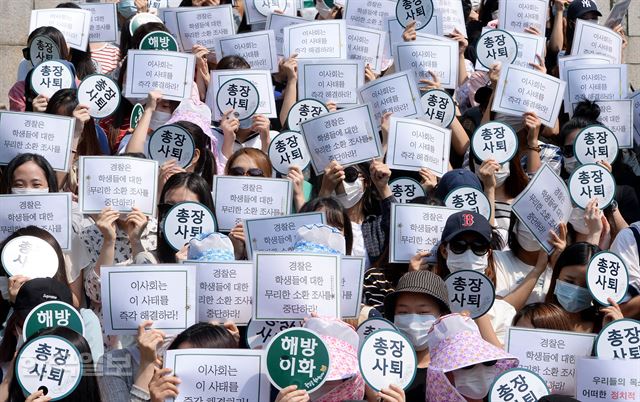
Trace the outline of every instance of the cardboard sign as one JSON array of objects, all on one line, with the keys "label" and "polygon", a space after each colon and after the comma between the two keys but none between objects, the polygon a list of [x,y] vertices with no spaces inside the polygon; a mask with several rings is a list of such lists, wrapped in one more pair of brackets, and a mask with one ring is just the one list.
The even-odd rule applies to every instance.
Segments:
[{"label": "cardboard sign", "polygon": [[272,385],[280,390],[290,385],[296,385],[298,390],[306,390],[309,394],[322,386],[326,380],[329,370],[330,364],[328,347],[320,337],[315,332],[302,328],[291,328],[277,334],[269,344],[266,351],[268,377]]},{"label": "cardboard sign", "polygon": [[610,172],[602,166],[597,164],[585,164],[577,168],[571,175],[568,182],[568,185],[572,201],[581,209],[585,209],[590,200],[595,197],[598,201],[598,207],[602,209],[606,208],[614,199],[616,185],[615,180]]},{"label": "cardboard sign", "polygon": [[360,347],[358,356],[360,371],[367,385],[377,392],[394,384],[404,389],[408,388],[414,380],[417,370],[417,357],[412,345],[408,338],[402,332],[387,329],[383,329],[375,332],[366,338]]},{"label": "cardboard sign", "polygon": [[399,204],[393,203],[391,207],[391,223],[389,263],[408,263],[418,252],[429,251],[435,256],[446,222],[450,215],[459,212],[457,210],[444,207],[430,206],[418,204]]},{"label": "cardboard sign", "polygon": [[489,397],[489,402],[526,401],[526,400],[537,401],[542,397],[551,394],[543,378],[532,371],[520,368],[514,368],[504,372],[497,377],[492,385],[488,395]]},{"label": "cardboard sign", "polygon": [[395,13],[397,2],[386,0],[348,0],[343,11],[343,16],[349,26],[358,26],[382,31],[386,31],[384,24],[385,19],[390,17],[397,21]]},{"label": "cardboard sign", "polygon": [[611,64],[609,65],[598,65],[595,69],[593,65],[570,67],[566,68],[567,84],[567,91],[565,99],[565,109],[573,111],[572,105],[586,99],[594,101],[605,100],[613,100],[624,99],[628,96],[626,83],[628,70],[626,64]]},{"label": "cardboard sign", "polygon": [[512,64],[518,55],[518,44],[515,38],[509,32],[498,29],[486,30],[479,38],[476,44],[477,62],[488,70],[494,63],[502,63],[502,65]]},{"label": "cardboard sign", "polygon": [[373,72],[380,73],[382,69],[384,44],[386,39],[386,32],[362,27],[348,26],[346,31],[347,43],[347,59],[361,60],[365,66],[369,64]]},{"label": "cardboard sign", "polygon": [[358,60],[337,60],[333,61],[313,60],[302,60],[298,62],[298,96],[301,98],[312,98],[325,102],[334,101],[336,105],[341,107],[352,106],[358,104],[357,89],[364,84],[364,65],[362,61]]},{"label": "cardboard sign", "polygon": [[414,199],[420,197],[426,197],[426,193],[423,187],[417,180],[407,177],[400,177],[390,181],[389,184],[394,197],[398,203],[408,203]]},{"label": "cardboard sign", "polygon": [[29,58],[33,66],[35,67],[44,62],[54,60],[58,60],[61,58],[60,54],[60,50],[55,42],[47,36],[43,35],[37,35],[31,42],[29,49]]},{"label": "cardboard sign", "polygon": [[420,119],[429,123],[443,127],[448,128],[454,120],[456,113],[456,106],[452,97],[445,91],[438,89],[432,89],[424,93],[421,98],[421,103],[424,113]]},{"label": "cardboard sign", "polygon": [[250,321],[252,313],[252,299],[254,282],[253,273],[253,267],[251,261],[231,261],[217,262],[187,261],[186,264],[196,264],[196,280],[197,284],[196,295],[198,306],[198,322],[205,322],[216,321],[222,323],[230,321],[240,325],[245,325]]},{"label": "cardboard sign", "polygon": [[316,99],[306,98],[298,101],[292,106],[287,116],[287,125],[290,130],[301,132],[301,123],[308,120],[330,112],[324,103]]},{"label": "cardboard sign", "polygon": [[512,65],[502,67],[491,110],[513,116],[521,117],[525,112],[535,112],[537,116],[545,126],[554,127],[561,105],[562,98],[564,94],[566,83],[546,74],[533,70]]},{"label": "cardboard sign", "polygon": [[636,359],[624,359],[582,358],[577,360],[576,369],[576,375],[577,389],[576,396],[582,402],[606,402],[616,400],[638,401],[640,397],[638,389],[638,372],[640,372],[640,360]]},{"label": "cardboard sign", "polygon": [[306,225],[321,224],[326,224],[325,212],[311,212],[309,213],[301,213],[277,217],[249,219],[244,219],[244,230],[246,234],[246,240],[247,254],[250,259],[255,251],[291,251],[297,239],[297,230],[301,227]]},{"label": "cardboard sign", "polygon": [[63,327],[67,327],[84,336],[84,322],[79,312],[72,306],[64,302],[58,301],[48,301],[40,304],[30,311],[24,321],[22,335],[24,339],[28,339],[40,330],[46,328]]},{"label": "cardboard sign", "polygon": [[[275,102],[271,72],[268,70],[211,70],[211,81],[208,87],[205,101],[207,105],[212,111],[214,120],[220,120],[222,116],[222,110],[218,108],[216,98],[220,88],[228,81],[235,79],[243,79],[248,81],[255,86],[259,94],[259,102],[255,114],[262,114],[269,118],[275,118],[278,116]],[[227,110],[228,106],[223,110]]]},{"label": "cardboard sign", "polygon": [[543,37],[546,29],[546,23],[548,16],[548,2],[545,0],[500,0],[498,10],[498,26],[502,29],[515,32],[525,32],[525,29],[529,27],[537,29]]},{"label": "cardboard sign", "polygon": [[279,56],[284,56],[283,48],[284,40],[284,28],[291,25],[294,25],[308,22],[306,19],[293,16],[284,15],[280,14],[269,14],[269,16],[267,17],[265,29],[274,31],[275,39],[274,37],[275,43],[276,54]]},{"label": "cardboard sign", "polygon": [[14,194],[0,195],[0,203],[3,207],[0,213],[0,242],[22,227],[35,226],[45,230],[55,237],[62,250],[67,251],[71,249],[71,235],[72,231],[71,216],[72,202],[71,193],[48,193],[44,194],[36,194],[20,195]]},{"label": "cardboard sign", "polygon": [[602,125],[591,125],[582,129],[575,138],[573,146],[576,159],[581,164],[595,163],[604,160],[613,163],[618,155],[618,145],[617,138],[611,130]]},{"label": "cardboard sign", "polygon": [[214,49],[216,37],[220,37],[234,35],[236,30],[231,3],[213,7],[192,7],[179,9],[175,12],[175,16],[177,24],[177,37],[184,51],[191,51],[193,45],[198,44],[210,49]]},{"label": "cardboard sign", "polygon": [[451,141],[451,130],[444,128],[419,120],[407,118],[398,118],[392,115],[390,119],[388,139],[387,164],[392,169],[419,171],[422,168],[429,168],[437,177],[441,177],[448,171],[449,161],[449,153]]},{"label": "cardboard sign", "polygon": [[507,352],[519,358],[519,367],[533,371],[545,380],[553,394],[570,395],[575,395],[576,389],[576,363],[580,358],[590,356],[596,335],[574,332],[556,331],[544,329],[535,329],[516,327],[509,327],[506,345]]},{"label": "cardboard sign", "polygon": [[598,358],[629,359],[640,359],[640,321],[626,318],[614,321],[610,323],[601,330],[596,339],[595,353]]},{"label": "cardboard sign", "polygon": [[268,154],[273,168],[279,173],[286,176],[291,166],[298,166],[302,170],[306,169],[311,161],[311,156],[304,139],[303,135],[295,131],[283,131],[274,137],[269,145]]},{"label": "cardboard sign", "polygon": [[89,114],[96,119],[104,118],[113,114],[118,108],[120,104],[121,96],[119,87],[117,83],[107,76],[100,74],[94,74],[85,77],[78,87],[78,100],[79,104],[85,105],[89,106]]},{"label": "cardboard sign", "polygon": [[394,63],[399,71],[412,70],[416,73],[418,80],[423,79],[433,79],[429,71],[433,71],[438,77],[441,83],[442,88],[455,89],[458,84],[458,63],[459,59],[458,50],[458,43],[453,40],[420,40],[420,41],[397,43],[393,44]]},{"label": "cardboard sign", "polygon": [[32,279],[37,278],[53,278],[60,268],[58,255],[53,247],[46,241],[38,237],[26,235],[13,238],[4,245],[0,259],[3,267],[9,277],[17,275],[23,275]]},{"label": "cardboard sign", "polygon": [[587,268],[587,286],[593,297],[599,303],[605,306],[609,306],[608,298],[613,299],[616,303],[620,303],[626,294],[629,282],[629,276],[627,268],[624,262],[619,256],[612,252],[608,251],[603,251],[593,255]]},{"label": "cardboard sign", "polygon": [[446,207],[460,210],[473,211],[482,215],[489,221],[491,217],[491,205],[488,199],[484,193],[478,189],[467,186],[462,186],[453,189],[445,198],[444,202]]},{"label": "cardboard sign", "polygon": [[213,198],[220,231],[229,231],[244,220],[248,218],[278,216],[286,215],[291,211],[292,195],[292,183],[287,179],[260,178],[240,176],[223,176],[215,175],[213,179]]},{"label": "cardboard sign", "polygon": [[283,54],[286,59],[292,56],[290,55],[297,54],[297,60],[308,59],[347,59],[346,32],[346,24],[344,20],[325,20],[321,21],[290,25],[283,28],[284,39],[283,46]]},{"label": "cardboard sign", "polygon": [[493,305],[495,300],[495,287],[489,278],[482,273],[471,270],[462,270],[451,273],[445,280],[449,298],[449,305],[453,313],[457,313],[468,312],[471,318],[475,319],[480,317],[487,313]]},{"label": "cardboard sign", "polygon": [[89,36],[92,15],[90,11],[82,9],[66,8],[54,8],[50,9],[44,9],[32,10],[30,20],[29,33],[40,27],[47,26],[51,26],[56,28],[61,31],[68,46],[81,51],[86,51],[88,45],[90,34]]},{"label": "cardboard sign", "polygon": [[411,21],[416,21],[415,29],[419,30],[429,24],[434,12],[434,8],[432,0],[404,0],[398,2],[396,6],[396,18],[402,27],[406,27]]},{"label": "cardboard sign", "polygon": [[183,168],[186,168],[191,165],[195,151],[195,143],[189,131],[177,124],[169,124],[158,128],[150,135],[147,144],[147,156],[151,159],[156,160],[160,165],[169,160],[176,160],[177,165]]},{"label": "cardboard sign", "polygon": [[163,99],[168,100],[181,101],[191,96],[191,89],[194,84],[195,60],[194,55],[175,52],[144,50],[129,50],[126,83],[124,96],[128,98],[146,98],[151,90],[161,90]]},{"label": "cardboard sign", "polygon": [[153,265],[101,266],[101,297],[103,309],[103,326],[105,334],[120,335],[129,335],[136,334],[138,325],[145,320],[153,320],[153,329],[158,329],[169,334],[176,334],[196,323],[196,266],[183,264],[159,264]]},{"label": "cardboard sign", "polygon": [[359,337],[359,346],[361,346],[366,339],[372,334],[380,330],[384,329],[388,329],[393,331],[397,331],[397,328],[389,321],[381,317],[374,317],[368,319],[363,322],[357,327],[356,331]]},{"label": "cardboard sign", "polygon": [[172,374],[181,379],[178,387],[179,397],[172,399],[176,402],[186,402],[198,400],[204,401],[213,399],[228,401],[261,401],[269,399],[269,380],[264,370],[265,364],[265,354],[259,351],[235,349],[189,349],[167,350],[164,359],[166,368],[172,369]]},{"label": "cardboard sign", "polygon": [[515,156],[518,150],[518,136],[514,129],[509,125],[499,121],[490,121],[478,127],[474,132],[471,139],[471,150],[475,158],[481,161],[492,159],[501,164],[508,162]]},{"label": "cardboard sign", "polygon": [[253,83],[247,80],[239,78],[235,78],[227,81],[222,84],[219,89],[216,96],[216,101],[217,109],[224,113],[229,110],[233,110],[238,113],[237,118],[240,120],[245,120],[251,118],[256,112],[260,103],[260,95],[257,88]]},{"label": "cardboard sign", "polygon": [[133,107],[130,117],[130,128],[135,130],[141,118],[144,113],[144,108],[140,103],[136,103]]},{"label": "cardboard sign", "polygon": [[284,320],[301,319],[309,316],[314,312],[321,316],[340,317],[340,297],[339,293],[341,276],[340,271],[340,256],[331,254],[256,252],[254,258],[255,288],[253,318],[257,320]]},{"label": "cardboard sign", "polygon": [[155,31],[147,34],[141,41],[139,49],[144,50],[155,50],[174,51],[178,51],[178,44],[174,37],[170,34],[165,32],[159,31]]},{"label": "cardboard sign", "polygon": [[524,190],[514,200],[512,204],[512,211],[518,218],[536,238],[549,255],[554,250],[549,241],[549,231],[554,230],[557,234],[559,224],[568,222],[572,207],[569,192],[563,180],[547,165],[543,164]]},{"label": "cardboard sign", "polygon": [[98,214],[106,207],[122,212],[130,212],[134,206],[147,215],[154,216],[156,211],[158,165],[156,161],[130,157],[81,156],[78,165],[79,188],[78,192],[80,212],[84,214]]},{"label": "cardboard sign", "polygon": [[78,5],[83,9],[91,12],[91,19],[89,33],[89,42],[118,42],[118,24],[117,19],[116,4],[112,3],[82,3]]},{"label": "cardboard sign", "polygon": [[270,340],[280,332],[290,328],[298,327],[302,327],[303,323],[302,321],[261,321],[251,320],[248,325],[247,330],[247,343],[250,349],[265,349],[270,342]]},{"label": "cardboard sign", "polygon": [[[225,37],[216,37],[214,40],[214,45],[216,57],[219,60],[226,56],[235,55],[242,57],[248,62],[252,69],[268,70],[275,74],[279,71],[278,58],[275,49],[275,36],[274,31],[270,30],[261,31],[241,34],[237,34]],[[267,0],[257,0],[260,1],[269,1]]]},{"label": "cardboard sign", "polygon": [[168,244],[176,251],[180,249],[191,240],[201,235],[216,232],[216,221],[214,215],[205,205],[195,202],[188,201],[175,204],[166,214],[162,226],[163,235]]},{"label": "cardboard sign", "polygon": [[590,55],[592,54],[606,56],[612,58],[616,64],[622,64],[622,37],[611,29],[586,20],[577,19],[575,23],[575,28],[571,51],[571,55]]},{"label": "cardboard sign", "polygon": [[364,257],[347,257],[343,256],[341,260],[341,281],[340,288],[341,294],[340,313],[340,317],[344,319],[357,319],[360,313],[363,287],[362,284],[364,279],[365,267],[365,261]]},{"label": "cardboard sign", "polygon": [[633,100],[629,99],[623,99],[621,100],[598,100],[597,104],[600,108],[600,113],[598,120],[601,124],[613,132],[617,140],[619,148],[632,148],[634,137],[634,109]]},{"label": "cardboard sign", "polygon": [[64,64],[59,61],[53,60],[49,61],[46,61],[33,68],[30,80],[31,87],[36,94],[45,96],[49,98],[59,90],[64,89],[73,88],[75,85],[75,77],[71,70]]},{"label": "cardboard sign", "polygon": [[315,172],[319,175],[331,161],[336,160],[344,167],[377,158],[381,156],[381,145],[379,135],[374,129],[374,122],[371,107],[366,104],[342,110],[305,121],[301,124],[301,128],[312,157],[312,165]]}]

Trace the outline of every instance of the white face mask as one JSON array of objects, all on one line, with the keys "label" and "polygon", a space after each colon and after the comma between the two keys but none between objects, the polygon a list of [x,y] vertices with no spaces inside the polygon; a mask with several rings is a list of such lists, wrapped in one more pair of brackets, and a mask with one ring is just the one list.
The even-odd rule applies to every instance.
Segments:
[{"label": "white face mask", "polygon": [[496,187],[501,187],[505,182],[509,176],[510,174],[510,167],[509,162],[505,162],[507,163],[502,164],[500,170],[499,170],[495,173]]},{"label": "white face mask", "polygon": [[422,351],[428,348],[427,335],[428,331],[430,330],[436,320],[436,317],[432,315],[422,314],[415,314],[396,314],[394,317],[394,323],[398,329],[404,333],[410,340],[416,351]]},{"label": "white face mask", "polygon": [[33,194],[42,194],[47,193],[49,192],[49,188],[14,188],[12,186],[11,190],[12,194],[22,195]]},{"label": "white face mask", "polygon": [[149,129],[155,130],[160,127],[164,125],[169,121],[172,116],[172,114],[167,112],[159,111],[153,111],[149,125]]},{"label": "white face mask", "polygon": [[473,270],[484,274],[488,264],[488,252],[482,256],[477,255],[469,248],[461,254],[456,254],[450,250],[449,245],[446,246],[447,252],[447,258],[446,260],[448,269],[453,273],[454,272],[462,270]]},{"label": "white face mask", "polygon": [[576,169],[578,165],[577,159],[574,157],[564,157],[564,167],[567,173],[572,174]]},{"label": "white face mask", "polygon": [[517,239],[519,244],[525,251],[532,252],[540,250],[541,246],[540,244],[529,230],[525,226],[518,222],[516,229],[516,233]]},{"label": "white face mask", "polygon": [[336,194],[336,197],[345,209],[349,209],[356,205],[360,201],[363,196],[364,192],[364,184],[362,178],[357,178],[353,183],[349,183],[345,181],[342,182],[345,192]]},{"label": "white face mask", "polygon": [[589,234],[589,230],[586,223],[585,218],[585,211],[577,207],[573,207],[572,211],[568,221],[572,226],[576,232],[583,234]]},{"label": "white face mask", "polygon": [[487,395],[491,385],[495,379],[496,373],[496,366],[486,366],[482,364],[478,364],[474,367],[466,370],[457,370],[453,371],[455,386],[458,392],[464,396],[473,399],[482,399]]}]

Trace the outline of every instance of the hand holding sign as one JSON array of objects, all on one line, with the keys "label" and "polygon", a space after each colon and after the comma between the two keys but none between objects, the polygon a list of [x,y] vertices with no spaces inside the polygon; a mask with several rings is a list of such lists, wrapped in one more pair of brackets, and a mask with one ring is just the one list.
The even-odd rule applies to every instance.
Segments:
[{"label": "hand holding sign", "polygon": [[195,151],[195,142],[188,130],[177,124],[171,124],[157,128],[149,137],[147,148],[147,154],[149,158],[157,161],[161,164],[169,160],[175,160],[179,166],[186,169],[192,162]]},{"label": "hand holding sign", "polygon": [[245,120],[251,117],[257,111],[260,101],[260,97],[257,89],[254,84],[247,80],[239,78],[234,78],[221,85],[216,96],[216,103],[219,110],[223,113],[231,109],[238,113],[238,120]]},{"label": "hand holding sign", "polygon": [[497,62],[506,64],[510,64],[514,62],[518,54],[518,45],[516,40],[508,31],[497,29],[487,31],[481,35],[476,44],[477,61],[484,67],[488,68]]},{"label": "hand holding sign", "polygon": [[406,27],[409,22],[415,21],[415,29],[420,30],[429,24],[434,12],[434,6],[432,0],[398,0],[396,7],[396,18],[402,27]]},{"label": "hand holding sign", "polygon": [[56,92],[61,89],[73,88],[75,77],[71,71],[66,65],[59,61],[52,60],[43,62],[33,69],[31,75],[31,87],[35,93],[50,97]]}]

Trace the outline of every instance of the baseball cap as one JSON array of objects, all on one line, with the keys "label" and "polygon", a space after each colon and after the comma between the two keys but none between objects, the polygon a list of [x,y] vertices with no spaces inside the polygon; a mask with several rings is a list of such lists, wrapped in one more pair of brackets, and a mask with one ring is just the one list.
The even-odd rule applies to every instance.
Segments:
[{"label": "baseball cap", "polygon": [[397,299],[402,293],[417,293],[429,296],[435,299],[442,307],[443,313],[449,311],[448,294],[446,286],[443,280],[437,275],[429,271],[421,270],[417,271],[408,272],[400,278],[394,292],[387,294],[384,300],[384,312],[385,318],[393,322],[394,318]]},{"label": "baseball cap", "polygon": [[492,227],[486,218],[481,214],[471,211],[461,211],[450,216],[447,220],[441,237],[442,241],[446,241],[448,242],[457,235],[464,232],[476,232],[489,242],[491,242],[492,236]]},{"label": "baseball cap", "polygon": [[567,10],[567,19],[573,20],[577,19],[589,12],[595,12],[599,16],[603,16],[598,10],[596,2],[593,0],[573,0],[570,4]]},{"label": "baseball cap", "polygon": [[442,201],[443,201],[452,190],[456,188],[465,186],[474,188],[482,192],[482,186],[480,181],[476,174],[475,174],[469,170],[460,168],[458,169],[454,169],[444,174],[440,180],[434,191],[434,197]]},{"label": "baseball cap", "polygon": [[34,308],[43,302],[52,301],[61,301],[69,304],[73,303],[71,291],[69,287],[55,279],[51,278],[36,278],[28,281],[22,285],[18,292],[14,305],[15,312],[24,318]]}]

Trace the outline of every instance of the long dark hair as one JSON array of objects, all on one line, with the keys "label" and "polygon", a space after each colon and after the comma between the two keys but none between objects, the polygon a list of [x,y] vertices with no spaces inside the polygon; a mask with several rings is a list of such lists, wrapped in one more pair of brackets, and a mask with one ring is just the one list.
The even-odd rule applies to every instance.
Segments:
[{"label": "long dark hair", "polygon": [[182,343],[188,342],[191,348],[239,348],[238,342],[228,330],[224,326],[207,323],[196,323],[179,334],[175,338],[168,347],[169,350],[178,349]]},{"label": "long dark hair", "polygon": [[342,231],[345,238],[345,245],[346,255],[351,255],[353,243],[353,235],[351,223],[346,211],[338,201],[331,197],[323,197],[319,198],[315,198],[305,203],[301,208],[299,212],[302,213],[314,212],[322,210],[325,214],[327,224],[337,229]]},{"label": "long dark hair", "polygon": [[30,153],[24,153],[18,155],[11,160],[7,166],[0,180],[0,194],[10,194],[13,186],[14,174],[15,170],[27,162],[32,162],[39,166],[43,171],[48,183],[49,192],[52,193],[58,192],[58,185],[55,171],[53,169],[47,160],[41,155]]},{"label": "long dark hair", "polygon": [[198,125],[188,121],[179,121],[174,124],[181,126],[190,133],[194,141],[196,149],[198,149],[200,154],[199,158],[194,167],[194,171],[200,175],[206,180],[210,187],[212,187],[213,177],[217,172],[215,157],[210,148],[211,144],[211,140]]}]

